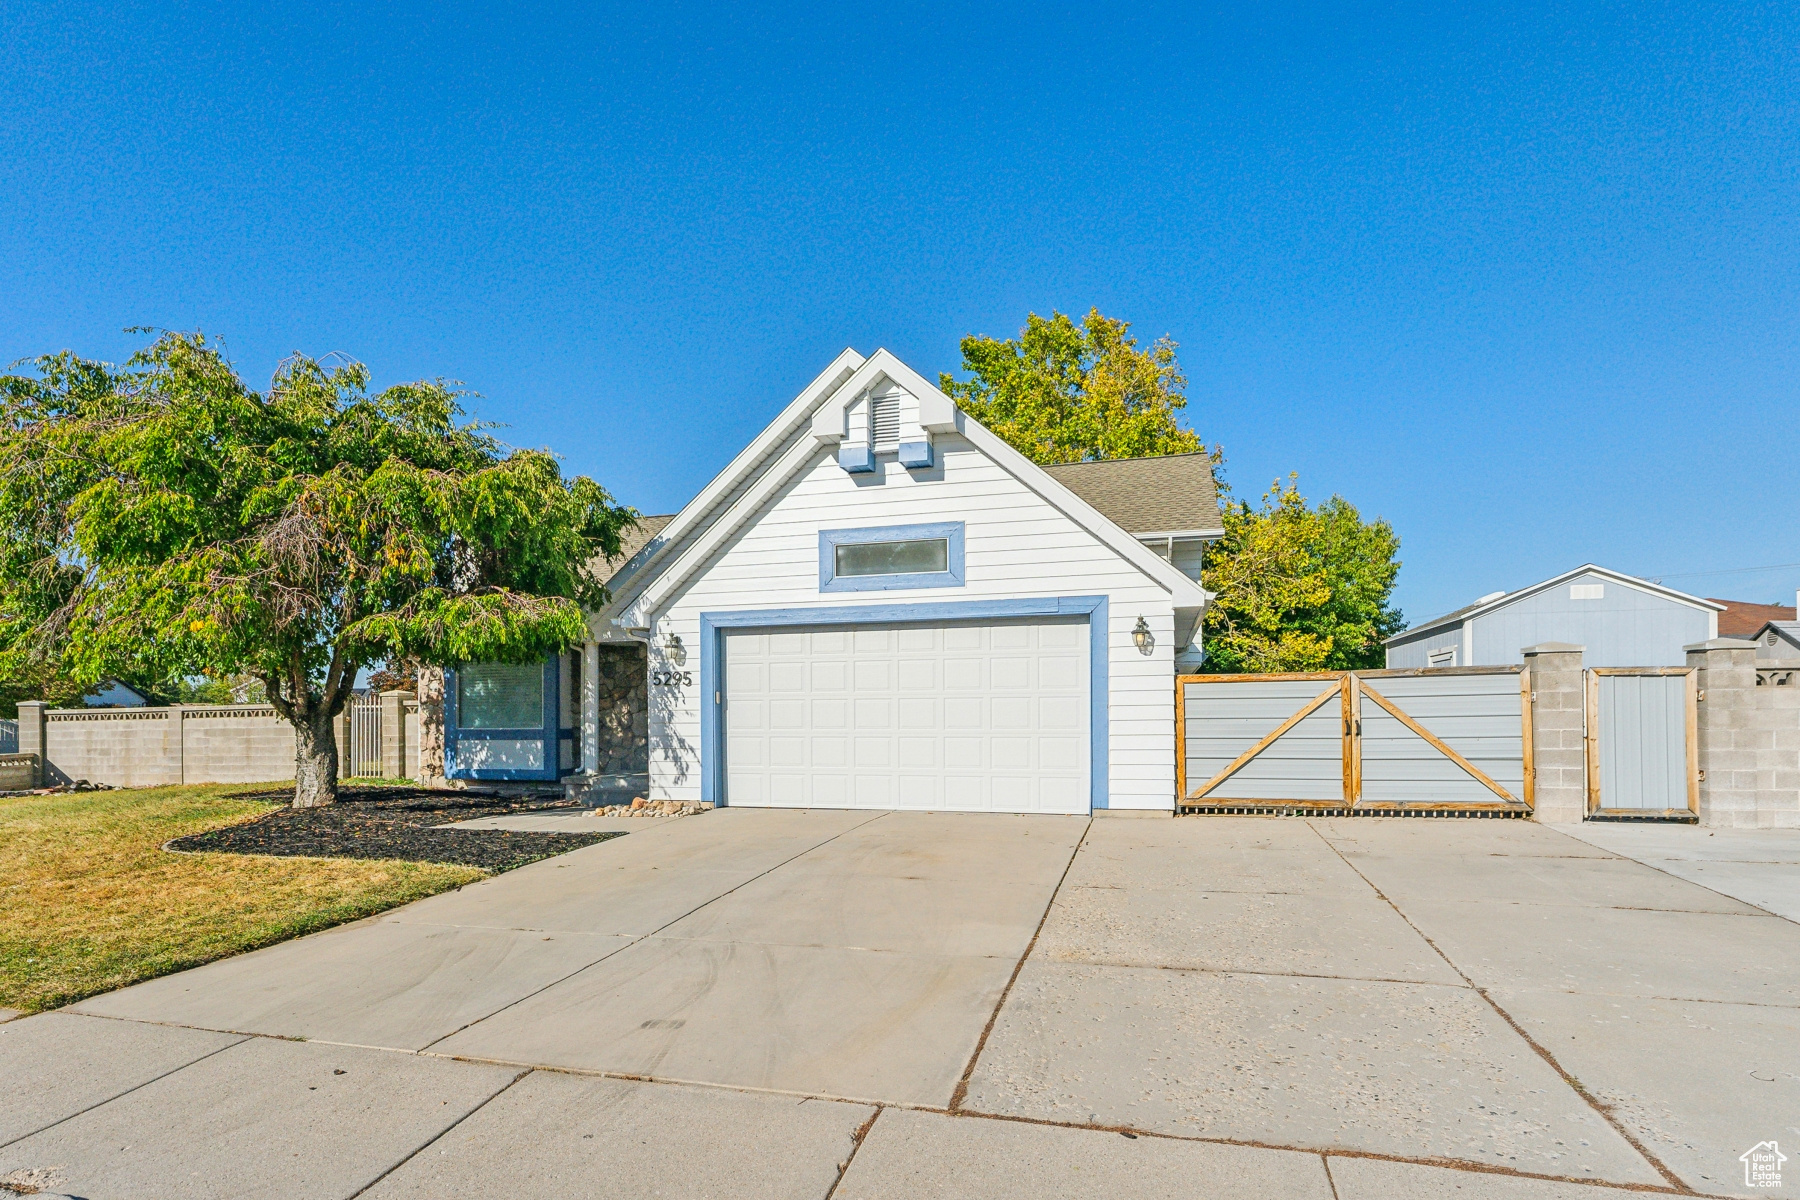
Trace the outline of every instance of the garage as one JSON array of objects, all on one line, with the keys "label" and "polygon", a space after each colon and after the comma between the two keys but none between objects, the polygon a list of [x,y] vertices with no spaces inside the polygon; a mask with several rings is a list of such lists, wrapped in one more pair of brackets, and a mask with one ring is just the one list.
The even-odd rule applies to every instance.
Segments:
[{"label": "garage", "polygon": [[739,806],[943,810],[1033,813],[1087,813],[1090,802],[1090,639],[1087,616],[1045,616],[1012,620],[725,629],[720,709],[726,803]]}]

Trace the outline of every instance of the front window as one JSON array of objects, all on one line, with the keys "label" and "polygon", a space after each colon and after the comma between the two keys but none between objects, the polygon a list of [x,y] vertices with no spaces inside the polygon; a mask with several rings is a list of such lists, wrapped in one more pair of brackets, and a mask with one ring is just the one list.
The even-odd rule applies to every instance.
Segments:
[{"label": "front window", "polygon": [[503,663],[467,664],[457,670],[457,727],[465,729],[536,729],[544,725],[544,668],[542,663],[509,664]]},{"label": "front window", "polygon": [[827,592],[956,587],[964,586],[964,527],[962,521],[819,531],[820,591]]},{"label": "front window", "polygon": [[840,577],[926,573],[940,573],[948,571],[949,553],[949,538],[908,540],[842,544],[835,546],[836,564],[835,574]]}]

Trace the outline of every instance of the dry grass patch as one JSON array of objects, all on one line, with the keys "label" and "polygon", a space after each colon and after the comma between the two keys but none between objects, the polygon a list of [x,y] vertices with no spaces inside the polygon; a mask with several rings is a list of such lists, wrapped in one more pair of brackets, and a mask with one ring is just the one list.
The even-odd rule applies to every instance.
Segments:
[{"label": "dry grass patch", "polygon": [[254,818],[278,806],[267,801],[243,798],[244,785],[189,786],[0,799],[0,1007],[37,1011],[365,916],[479,879],[484,870],[433,863],[173,853],[160,849],[170,839]]}]

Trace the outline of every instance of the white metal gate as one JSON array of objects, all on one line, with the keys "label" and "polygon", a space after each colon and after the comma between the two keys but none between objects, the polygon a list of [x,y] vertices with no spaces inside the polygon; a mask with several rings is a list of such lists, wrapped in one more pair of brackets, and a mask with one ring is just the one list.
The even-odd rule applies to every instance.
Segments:
[{"label": "white metal gate", "polygon": [[381,735],[381,708],[379,695],[372,692],[355,695],[347,707],[348,723],[347,745],[340,747],[340,777],[378,777],[382,774]]},{"label": "white metal gate", "polygon": [[1589,814],[1630,816],[1698,814],[1696,677],[1690,668],[1594,668],[1587,671],[1587,785]]},{"label": "white metal gate", "polygon": [[1529,681],[1521,668],[1466,668],[1270,675],[1187,676],[1177,679],[1178,773],[1182,808],[1216,811],[1290,809],[1311,811],[1398,812],[1456,811],[1524,814],[1532,802]]}]

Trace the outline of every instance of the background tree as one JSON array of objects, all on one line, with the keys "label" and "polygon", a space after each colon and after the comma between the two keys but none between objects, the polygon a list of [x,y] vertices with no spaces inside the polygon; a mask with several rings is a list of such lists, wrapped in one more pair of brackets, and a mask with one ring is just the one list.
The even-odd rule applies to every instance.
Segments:
[{"label": "background tree", "polygon": [[1208,547],[1203,561],[1202,584],[1216,595],[1205,616],[1203,642],[1206,670],[1223,673],[1369,669],[1385,665],[1384,639],[1405,627],[1401,613],[1388,603],[1400,564],[1394,558],[1400,541],[1385,519],[1366,524],[1355,507],[1338,495],[1312,509],[1299,492],[1295,475],[1285,486],[1277,479],[1255,510],[1246,503],[1224,505],[1225,535]]},{"label": "background tree", "polygon": [[164,334],[120,369],[64,353],[38,359],[35,373],[0,377],[0,633],[7,656],[41,661],[76,680],[253,676],[297,733],[296,806],[323,804],[335,799],[338,755],[331,722],[349,700],[358,668],[382,658],[449,666],[470,661],[531,661],[568,648],[586,635],[582,606],[603,603],[604,584],[589,564],[619,553],[619,530],[634,517],[589,478],[565,479],[549,453],[505,449],[479,426],[463,422],[457,394],[440,382],[405,383],[368,396],[368,371],[358,363],[329,366],[298,355],[281,365],[266,395],[248,389],[222,354],[199,335]]},{"label": "background tree", "polygon": [[939,387],[963,409],[1035,462],[1057,463],[1164,455],[1205,450],[1198,435],[1177,425],[1176,414],[1186,406],[1186,381],[1176,360],[1176,344],[1165,336],[1145,350],[1129,334],[1129,324],[1091,310],[1080,326],[1060,311],[1047,320],[1031,313],[1018,339],[1001,341],[973,334],[960,342],[967,382],[941,373]]}]

